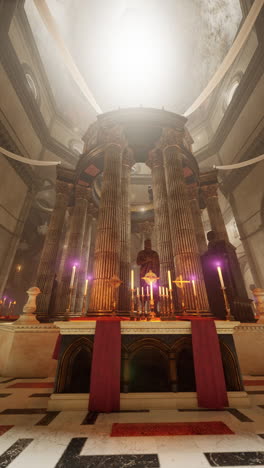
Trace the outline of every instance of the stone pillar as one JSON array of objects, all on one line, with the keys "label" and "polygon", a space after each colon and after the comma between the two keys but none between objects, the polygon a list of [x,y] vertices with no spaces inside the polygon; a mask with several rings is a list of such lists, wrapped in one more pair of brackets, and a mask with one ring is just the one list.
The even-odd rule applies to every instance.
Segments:
[{"label": "stone pillar", "polygon": [[189,201],[190,204],[193,221],[195,228],[195,232],[199,253],[201,255],[207,251],[207,244],[203,224],[201,215],[201,211],[199,203],[199,198],[198,189],[197,185],[187,185],[187,189]]},{"label": "stone pillar", "polygon": [[217,240],[222,240],[229,241],[228,236],[225,225],[224,219],[219,205],[218,196],[217,192],[218,184],[210,184],[208,185],[203,185],[202,190],[206,204],[209,218],[212,230],[215,231]]},{"label": "stone pillar", "polygon": [[[183,159],[182,149],[178,146],[178,137],[177,133],[170,129],[164,129],[162,140],[166,181],[167,187],[169,215],[174,263],[176,276],[182,275],[184,280],[189,280],[195,276],[197,291],[197,305],[200,310],[207,311],[209,308],[198,248],[196,240],[195,231],[183,173],[182,161]],[[195,309],[195,303],[191,283],[185,286],[185,306],[189,309]]]},{"label": "stone pillar", "polygon": [[77,265],[74,283],[72,288],[71,307],[68,316],[75,316],[75,303],[79,269],[81,262],[81,257],[86,221],[87,204],[90,197],[90,189],[77,185],[75,188],[75,202],[71,218],[70,232],[65,263],[60,283],[58,286],[56,313],[56,319],[66,317],[66,310],[69,306],[70,294],[70,283],[73,264]]},{"label": "stone pillar", "polygon": [[108,280],[114,275],[120,276],[120,239],[121,231],[120,227],[121,211],[121,175],[122,159],[121,161],[122,151],[121,142],[111,142],[106,146],[104,160],[104,168],[102,188],[97,228],[97,233],[94,258],[93,281],[91,292],[89,308],[90,312],[110,312],[113,301],[118,299],[118,290],[114,289],[108,284]]},{"label": "stone pillar", "polygon": [[135,162],[133,158],[132,152],[130,149],[126,149],[123,154],[122,161],[121,186],[121,218],[120,222],[121,226],[121,238],[120,261],[120,279],[122,282],[119,288],[119,311],[129,311],[130,307],[130,299],[129,288],[130,280],[131,258],[131,225],[130,202],[130,190],[131,168]]},{"label": "stone pillar", "polygon": [[70,192],[72,188],[72,185],[57,179],[56,186],[56,202],[50,221],[48,231],[46,235],[45,241],[37,273],[37,279],[36,283],[42,293],[38,296],[37,316],[40,321],[48,321],[48,314],[50,299],[56,271],[57,256],[59,249],[60,239],[69,198]]},{"label": "stone pillar", "polygon": [[[78,271],[78,279],[76,296],[75,307],[75,315],[82,315],[83,303],[85,283],[88,273],[88,264],[90,252],[91,236],[91,232],[92,216],[90,213],[90,206],[88,206],[86,216],[86,222],[84,235],[81,254],[81,259]],[[87,307],[87,302],[86,305]]]},{"label": "stone pillar", "polygon": [[169,217],[166,182],[163,162],[163,158],[161,150],[155,150],[150,153],[149,158],[149,164],[152,169],[152,180],[153,198],[154,208],[155,226],[157,238],[157,250],[159,255],[160,265],[160,284],[166,286],[168,285],[168,270],[170,270],[172,279],[175,279],[175,275],[173,259],[172,245],[170,228]]}]

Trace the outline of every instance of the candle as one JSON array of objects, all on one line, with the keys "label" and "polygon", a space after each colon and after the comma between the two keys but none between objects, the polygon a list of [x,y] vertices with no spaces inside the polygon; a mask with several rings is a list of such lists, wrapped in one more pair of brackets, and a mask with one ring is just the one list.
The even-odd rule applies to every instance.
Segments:
[{"label": "candle", "polygon": [[70,288],[73,288],[74,281],[76,269],[76,265],[75,264],[72,268],[71,280],[70,283]]},{"label": "candle", "polygon": [[6,298],[5,296],[3,299],[3,306],[5,304]]},{"label": "candle", "polygon": [[171,274],[170,270],[168,270],[168,280],[169,290],[172,290],[172,287]]},{"label": "candle", "polygon": [[147,296],[149,296],[149,287],[147,285]]},{"label": "candle", "polygon": [[225,287],[223,278],[221,268],[220,266],[217,266],[217,269],[218,273],[221,286],[222,289],[226,288]]},{"label": "candle", "polygon": [[196,298],[197,295],[195,282],[194,278],[192,281],[193,293]]},{"label": "candle", "polygon": [[85,282],[84,296],[88,295],[87,294],[88,286],[88,277],[85,281]]},{"label": "candle", "polygon": [[134,270],[131,270],[131,289],[134,290]]},{"label": "candle", "polygon": [[150,286],[150,299],[153,300],[153,285],[151,281]]},{"label": "candle", "polygon": [[162,295],[161,286],[159,286],[159,296],[161,296]]},{"label": "candle", "polygon": [[11,308],[12,300],[10,300],[9,303],[9,307],[7,308]]},{"label": "candle", "polygon": [[137,297],[139,297],[140,296],[139,291],[139,287],[137,287]]},{"label": "candle", "polygon": [[142,286],[141,291],[142,298],[144,295],[144,288]]},{"label": "candle", "polygon": [[166,296],[169,296],[168,292],[168,288],[166,286]]},{"label": "candle", "polygon": [[166,288],[162,287],[162,296],[165,296],[165,289]]}]

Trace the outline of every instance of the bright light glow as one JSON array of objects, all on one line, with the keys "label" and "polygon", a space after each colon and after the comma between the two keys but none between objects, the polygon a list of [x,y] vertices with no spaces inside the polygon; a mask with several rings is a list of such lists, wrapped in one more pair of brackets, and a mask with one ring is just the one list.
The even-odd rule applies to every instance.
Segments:
[{"label": "bright light glow", "polygon": [[160,93],[160,82],[163,69],[162,64],[166,49],[163,43],[162,34],[160,34],[159,18],[153,16],[152,10],[144,10],[144,5],[139,9],[126,9],[116,23],[112,36],[112,42],[110,48],[110,61],[111,69],[114,74],[115,80],[113,84],[122,101],[125,99],[128,105],[146,105],[148,102],[148,96],[153,96],[153,92]]}]

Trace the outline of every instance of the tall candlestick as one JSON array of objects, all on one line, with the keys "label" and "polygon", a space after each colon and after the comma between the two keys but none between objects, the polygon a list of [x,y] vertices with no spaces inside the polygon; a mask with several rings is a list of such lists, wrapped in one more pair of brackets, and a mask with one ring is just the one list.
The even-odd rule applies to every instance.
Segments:
[{"label": "tall candlestick", "polygon": [[196,289],[195,281],[193,278],[192,283],[193,293],[196,299],[197,294]]},{"label": "tall candlestick", "polygon": [[225,287],[223,278],[222,273],[221,267],[219,266],[217,266],[217,269],[220,282],[222,290],[223,289],[225,288]]},{"label": "tall candlestick", "polygon": [[166,296],[169,296],[168,289],[166,286]]},{"label": "tall candlestick", "polygon": [[142,286],[141,290],[141,294],[143,298],[144,296],[144,288]]},{"label": "tall candlestick", "polygon": [[172,287],[171,274],[170,270],[168,270],[168,280],[169,290],[172,290]]},{"label": "tall candlestick", "polygon": [[85,284],[84,295],[86,296],[87,295],[88,285],[88,279],[85,280]]},{"label": "tall candlestick", "polygon": [[70,288],[73,288],[74,281],[76,269],[76,265],[75,264],[72,268],[71,280],[70,283]]},{"label": "tall candlestick", "polygon": [[131,289],[134,290],[134,270],[131,270]]},{"label": "tall candlestick", "polygon": [[162,296],[165,296],[165,289],[166,288],[162,287]]},{"label": "tall candlestick", "polygon": [[162,286],[159,286],[159,294],[160,298],[162,294],[161,287]]},{"label": "tall candlestick", "polygon": [[140,296],[139,291],[139,287],[137,287],[137,297],[139,297]]},{"label": "tall candlestick", "polygon": [[150,299],[153,300],[153,285],[151,281],[150,286]]},{"label": "tall candlestick", "polygon": [[147,296],[149,296],[149,287],[147,285]]}]

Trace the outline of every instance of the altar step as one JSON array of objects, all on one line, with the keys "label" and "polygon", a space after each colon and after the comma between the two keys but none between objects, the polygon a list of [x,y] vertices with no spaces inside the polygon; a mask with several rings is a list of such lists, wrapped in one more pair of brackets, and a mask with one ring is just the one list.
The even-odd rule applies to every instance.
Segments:
[{"label": "altar step", "polygon": [[[169,393],[120,393],[120,411],[132,410],[175,409],[189,409],[198,408],[197,396],[196,392],[187,392]],[[87,410],[89,402],[89,394],[63,394],[53,393],[50,397],[48,403],[48,411],[62,411]],[[248,408],[251,406],[249,397],[247,392],[241,391],[235,392],[227,392],[229,404],[229,408]]]}]

